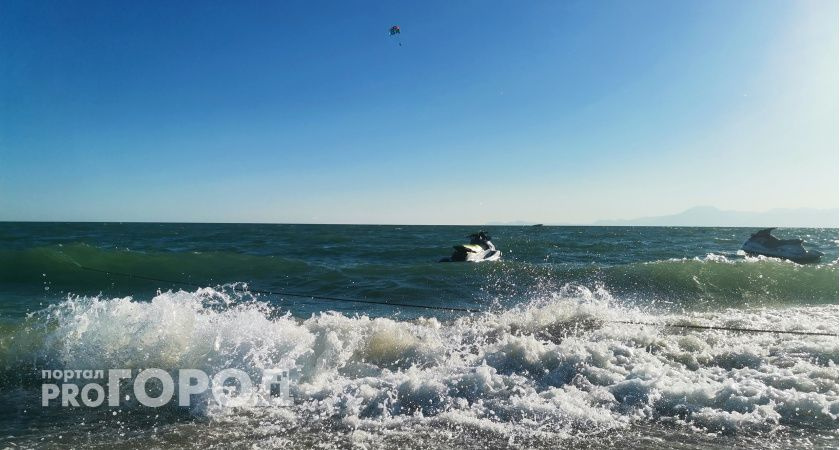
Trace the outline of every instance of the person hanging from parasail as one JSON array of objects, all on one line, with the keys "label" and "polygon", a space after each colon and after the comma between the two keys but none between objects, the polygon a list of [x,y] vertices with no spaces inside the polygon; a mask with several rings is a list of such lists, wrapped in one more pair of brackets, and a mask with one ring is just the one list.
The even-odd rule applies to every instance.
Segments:
[{"label": "person hanging from parasail", "polygon": [[397,25],[393,25],[389,30],[389,35],[397,40],[399,46],[402,46],[400,38],[401,30],[399,26]]}]

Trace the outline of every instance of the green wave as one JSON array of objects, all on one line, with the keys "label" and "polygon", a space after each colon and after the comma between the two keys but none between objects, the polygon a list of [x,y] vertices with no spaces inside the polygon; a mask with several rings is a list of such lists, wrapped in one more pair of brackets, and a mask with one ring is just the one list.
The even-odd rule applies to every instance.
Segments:
[{"label": "green wave", "polygon": [[644,302],[670,303],[684,307],[721,306],[731,307],[782,304],[833,304],[838,300],[838,264],[802,265],[771,259],[730,259],[720,256],[623,264],[608,266],[560,264],[538,264],[510,261],[499,264],[457,265],[421,261],[413,264],[399,264],[343,261],[327,262],[231,252],[142,252],[125,249],[103,249],[83,244],[0,251],[0,285],[39,287],[46,281],[65,292],[92,295],[109,287],[109,294],[134,295],[136,289],[150,290],[183,286],[86,270],[80,266],[162,280],[181,281],[198,286],[210,286],[245,281],[261,288],[276,288],[312,294],[371,298],[399,298],[412,301],[447,302],[476,302],[478,294],[501,299],[504,305],[529,297],[548,294],[565,285],[580,285],[590,289],[604,288],[615,298]]},{"label": "green wave", "polygon": [[[115,272],[138,274],[151,277],[200,282],[210,282],[235,278],[244,279],[286,274],[294,274],[312,270],[311,266],[303,261],[266,256],[250,255],[231,252],[182,253],[176,252],[141,252],[124,249],[102,249],[83,244],[42,247],[23,250],[10,250],[0,251],[0,282],[26,283],[43,281],[44,276],[54,283],[64,283],[74,287],[80,287],[101,285],[103,274],[82,269],[86,267]],[[131,282],[123,278],[121,282]]]},{"label": "green wave", "polygon": [[838,267],[836,263],[820,265],[800,265],[777,260],[729,260],[721,259],[701,259],[671,260],[630,264],[612,267],[604,270],[601,279],[613,295],[630,295],[656,298],[665,301],[692,300],[695,307],[705,302],[730,307],[778,304],[836,304],[838,297]]}]

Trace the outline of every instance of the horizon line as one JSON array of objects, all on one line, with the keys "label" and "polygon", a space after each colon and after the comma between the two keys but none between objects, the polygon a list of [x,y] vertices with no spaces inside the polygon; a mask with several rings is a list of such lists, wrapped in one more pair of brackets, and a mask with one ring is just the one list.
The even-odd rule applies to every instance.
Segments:
[{"label": "horizon line", "polygon": [[[157,224],[180,225],[294,225],[317,226],[379,226],[442,227],[502,227],[529,228],[552,227],[583,227],[606,228],[768,228],[767,225],[659,225],[652,224],[644,225],[618,224],[545,224],[538,223],[530,224],[421,224],[399,223],[323,223],[301,222],[198,222],[166,221],[131,221],[91,220],[79,221],[45,220],[41,221],[31,220],[0,220],[0,224],[82,224]],[[840,229],[836,226],[776,226],[775,229],[794,228]]]}]

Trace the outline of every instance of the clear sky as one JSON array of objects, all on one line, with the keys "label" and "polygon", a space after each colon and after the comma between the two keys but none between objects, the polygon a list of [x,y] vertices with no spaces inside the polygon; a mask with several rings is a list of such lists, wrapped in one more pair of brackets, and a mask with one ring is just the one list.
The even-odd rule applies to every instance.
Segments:
[{"label": "clear sky", "polygon": [[[477,223],[522,220],[550,223],[670,214],[699,204],[748,211],[799,207],[832,208],[838,205],[838,2],[834,0],[671,1],[353,1],[1,1],[0,6],[0,220],[69,220],[378,223]],[[387,35],[392,24],[402,27],[401,46]]]}]

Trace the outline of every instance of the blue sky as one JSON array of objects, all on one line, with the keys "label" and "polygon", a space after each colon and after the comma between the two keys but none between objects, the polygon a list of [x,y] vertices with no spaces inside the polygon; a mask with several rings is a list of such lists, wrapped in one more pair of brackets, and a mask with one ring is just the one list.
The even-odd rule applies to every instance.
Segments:
[{"label": "blue sky", "polygon": [[[73,220],[376,223],[478,223],[519,220],[583,223],[601,219],[669,214],[698,205],[751,211],[799,207],[832,208],[838,204],[838,7],[836,1],[769,1],[327,2],[143,2],[83,1],[37,2],[5,0],[0,15],[0,220]],[[402,26],[401,47],[386,33],[393,23]]]}]

